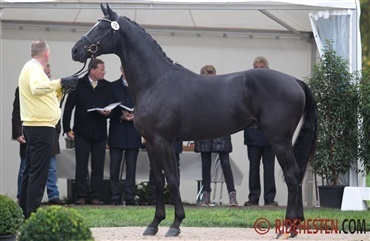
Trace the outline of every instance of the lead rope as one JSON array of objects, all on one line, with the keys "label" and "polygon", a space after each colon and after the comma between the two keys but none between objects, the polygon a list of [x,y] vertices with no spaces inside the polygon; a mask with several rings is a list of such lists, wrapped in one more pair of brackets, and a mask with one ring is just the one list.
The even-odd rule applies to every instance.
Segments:
[{"label": "lead rope", "polygon": [[[82,74],[86,73],[87,72],[91,69],[94,58],[95,60],[95,55],[91,55],[89,64],[87,69],[84,72],[83,69],[85,68],[87,61],[87,59],[86,59],[82,68],[74,74],[71,76],[77,77]],[[72,91],[75,89],[69,89],[71,88],[65,89],[67,88],[62,88],[62,97],[60,103],[60,108],[62,108],[63,103],[66,95],[67,95]]]}]

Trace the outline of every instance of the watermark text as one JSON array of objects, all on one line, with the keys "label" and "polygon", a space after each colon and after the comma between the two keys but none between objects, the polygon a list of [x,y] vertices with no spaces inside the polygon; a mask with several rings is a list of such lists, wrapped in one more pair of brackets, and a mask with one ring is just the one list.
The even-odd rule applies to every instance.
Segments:
[{"label": "watermark text", "polygon": [[336,219],[327,219],[323,218],[302,220],[296,219],[291,220],[289,219],[276,219],[273,227],[268,219],[264,218],[260,218],[255,221],[254,226],[255,231],[261,235],[265,234],[269,232],[271,228],[274,228],[275,234],[292,234],[296,235],[301,234],[360,234],[366,234],[366,219],[344,219],[341,223]]}]

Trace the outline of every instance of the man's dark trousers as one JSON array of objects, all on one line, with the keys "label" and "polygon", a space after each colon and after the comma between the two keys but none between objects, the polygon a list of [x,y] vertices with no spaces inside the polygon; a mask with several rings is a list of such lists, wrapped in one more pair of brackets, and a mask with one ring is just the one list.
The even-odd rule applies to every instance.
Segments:
[{"label": "man's dark trousers", "polygon": [[264,184],[264,199],[265,203],[270,203],[274,201],[276,194],[275,182],[274,173],[275,157],[271,146],[264,146],[248,145],[248,156],[250,163],[250,170],[249,183],[250,194],[249,195],[249,200],[254,203],[258,203],[260,196],[261,192],[260,177],[260,170],[261,156],[264,170],[263,172]]},{"label": "man's dark trousers", "polygon": [[[121,166],[126,164],[125,189],[124,200],[132,203],[135,199],[136,182],[136,175],[137,157],[139,152],[138,148],[125,149],[121,148],[110,148],[110,155],[111,159],[110,168],[110,182],[112,194],[112,200],[119,201],[121,200],[120,184],[119,179],[120,179],[119,174],[120,174]],[[122,164],[123,158],[123,153],[125,153],[125,163]]]},{"label": "man's dark trousers", "polygon": [[32,212],[35,212],[40,205],[43,197],[48,176],[49,167],[55,140],[55,128],[51,127],[44,127],[24,126],[23,130],[27,144],[26,155],[26,168],[22,180],[22,186],[20,200],[20,205],[26,218],[28,218]]},{"label": "man's dark trousers", "polygon": [[102,192],[103,186],[104,166],[106,149],[106,140],[92,140],[85,138],[80,135],[75,135],[75,143],[76,165],[76,171],[75,175],[77,188],[77,198],[82,198],[86,200],[89,198],[89,189],[87,181],[88,175],[88,171],[89,157],[91,152],[91,167],[90,190],[90,199],[101,199]]}]

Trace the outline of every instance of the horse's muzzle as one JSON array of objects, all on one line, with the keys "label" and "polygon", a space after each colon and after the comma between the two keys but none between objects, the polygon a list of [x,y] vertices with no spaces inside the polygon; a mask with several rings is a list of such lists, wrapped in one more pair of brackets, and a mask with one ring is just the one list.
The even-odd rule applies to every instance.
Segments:
[{"label": "horse's muzzle", "polygon": [[87,59],[88,58],[86,49],[78,42],[78,43],[74,44],[76,45],[72,48],[72,59],[75,61],[81,62],[82,63],[86,61]]}]

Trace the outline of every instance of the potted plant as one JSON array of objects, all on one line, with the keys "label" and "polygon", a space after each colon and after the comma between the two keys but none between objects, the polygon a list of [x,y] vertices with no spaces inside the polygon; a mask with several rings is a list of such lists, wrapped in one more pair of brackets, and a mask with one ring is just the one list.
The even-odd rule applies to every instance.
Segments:
[{"label": "potted plant", "polygon": [[[338,182],[340,176],[346,173],[357,160],[358,134],[358,113],[357,109],[359,103],[357,85],[355,82],[356,77],[348,71],[348,63],[339,56],[337,56],[331,41],[327,40],[326,44],[319,62],[313,66],[313,73],[308,82],[317,103],[319,112],[319,121],[318,140],[314,157],[310,164],[315,174],[321,177],[323,186],[319,187],[320,206],[340,208],[345,183]],[[334,200],[323,200],[325,194],[328,194]],[[338,197],[334,197],[332,192],[337,193]]]},{"label": "potted plant", "polygon": [[0,240],[3,241],[15,241],[19,230],[22,225],[24,221],[24,216],[22,210],[17,203],[12,199],[6,196],[2,195],[0,195]]},{"label": "potted plant", "polygon": [[359,172],[361,172],[364,174],[370,174],[370,97],[369,99],[370,93],[370,76],[369,72],[363,72],[361,73],[356,73],[357,81],[359,84],[359,121],[360,119],[359,126],[359,157],[362,166],[359,168]]},{"label": "potted plant", "polygon": [[94,240],[90,229],[84,222],[83,218],[80,216],[76,210],[63,207],[59,206],[51,206],[47,207],[42,207],[38,209],[36,213],[32,213],[30,217],[24,224],[21,229],[18,241],[51,241],[49,240],[68,241],[72,240],[87,241]]}]

